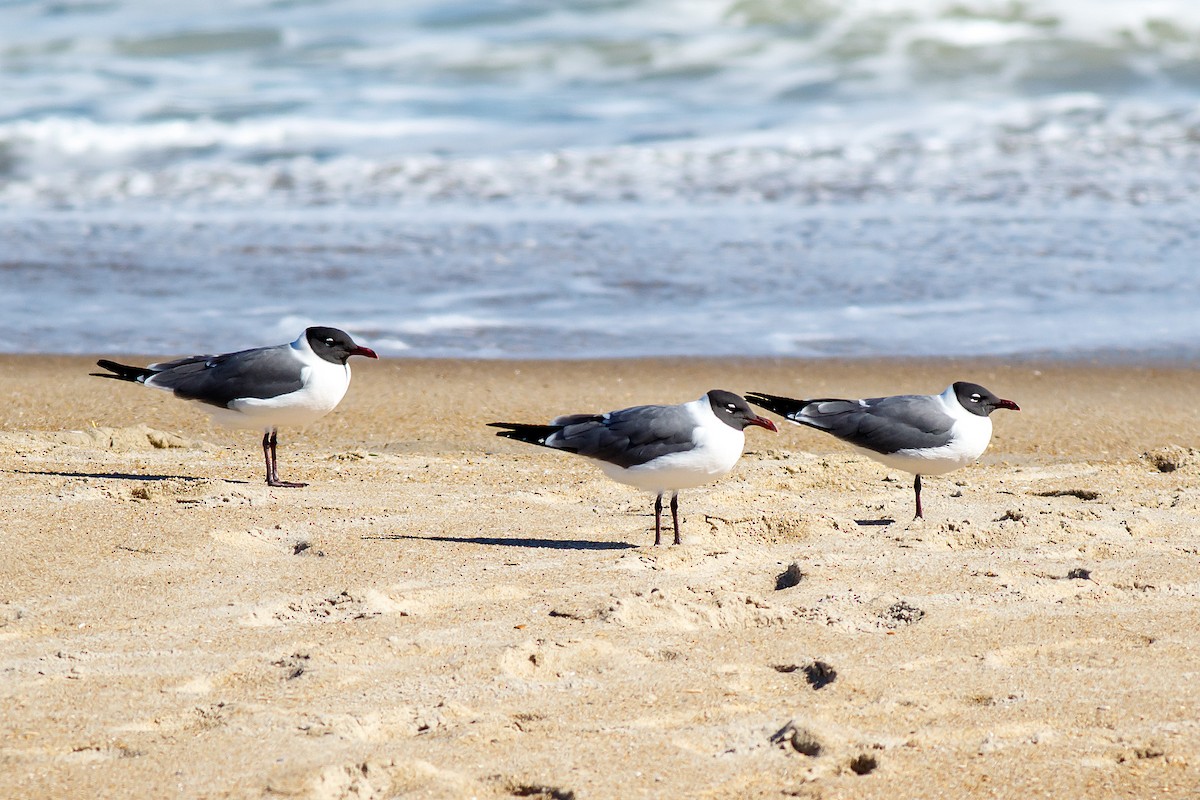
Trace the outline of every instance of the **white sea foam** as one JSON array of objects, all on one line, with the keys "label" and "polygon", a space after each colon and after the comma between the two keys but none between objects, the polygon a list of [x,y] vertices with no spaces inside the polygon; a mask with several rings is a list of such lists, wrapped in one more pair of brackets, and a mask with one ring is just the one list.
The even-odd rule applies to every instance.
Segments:
[{"label": "white sea foam", "polygon": [[901,130],[893,123],[814,131],[793,129],[768,138],[760,135],[644,145],[481,156],[332,157],[280,156],[262,162],[201,157],[171,161],[153,169],[134,163],[87,170],[82,163],[103,161],[113,151],[136,151],[152,139],[163,149],[211,146],[219,133],[226,148],[288,147],[297,128],[310,138],[331,130],[360,130],[358,125],[238,126],[166,124],[153,130],[48,121],[0,126],[0,139],[15,129],[11,147],[18,150],[31,130],[42,135],[46,161],[71,149],[75,169],[43,170],[12,176],[0,185],[0,204],[87,208],[141,201],[195,206],[276,205],[426,206],[444,203],[556,204],[721,202],[776,203],[857,202],[890,198],[919,203],[994,202],[1066,202],[1088,196],[1138,204],[1189,202],[1197,187],[1195,134],[1200,118],[1194,110],[1165,110],[1143,102],[1101,106],[1094,96],[1074,94],[1041,104],[1017,103],[987,115],[960,104],[942,107],[939,120],[919,130]]}]

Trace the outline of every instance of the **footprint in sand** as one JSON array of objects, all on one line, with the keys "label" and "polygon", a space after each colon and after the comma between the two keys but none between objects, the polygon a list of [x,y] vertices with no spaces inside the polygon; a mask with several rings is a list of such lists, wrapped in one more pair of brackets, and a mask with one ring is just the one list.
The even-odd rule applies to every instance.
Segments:
[{"label": "footprint in sand", "polygon": [[681,590],[666,591],[656,588],[646,592],[637,591],[626,595],[614,595],[606,602],[590,608],[555,608],[550,615],[582,621],[593,619],[610,624],[659,630],[691,631],[712,628],[726,629],[780,625],[801,618],[800,611],[792,607],[773,604],[755,594],[719,587],[686,587]]},{"label": "footprint in sand", "polygon": [[252,552],[263,553],[274,552],[280,555],[324,555],[323,551],[313,548],[310,534],[287,529],[280,525],[267,528],[254,528],[238,530],[226,529],[209,530],[209,536],[218,543],[231,546],[237,553]]},{"label": "footprint in sand", "polygon": [[390,614],[409,615],[409,609],[403,601],[398,601],[386,594],[375,589],[357,588],[330,593],[313,594],[287,599],[281,599],[254,607],[238,619],[238,623],[251,627],[261,627],[294,623],[303,624],[317,624],[325,622],[343,622],[369,619]]},{"label": "footprint in sand", "polygon": [[838,672],[829,664],[820,660],[815,660],[803,666],[795,664],[780,664],[772,666],[775,671],[786,674],[798,673],[803,676],[806,682],[815,690],[821,689],[833,683],[837,678]]},{"label": "footprint in sand", "polygon": [[403,796],[418,796],[435,800],[447,800],[476,796],[482,797],[495,795],[488,786],[459,772],[441,769],[426,760],[372,759],[331,764],[317,769],[288,772],[270,779],[265,788],[268,794],[303,798],[307,800],[375,800]]},{"label": "footprint in sand", "polygon": [[106,761],[117,759],[134,758],[142,756],[145,752],[123,743],[118,742],[92,745],[76,745],[60,759],[67,763],[82,764]]},{"label": "footprint in sand", "polygon": [[276,504],[276,498],[265,488],[247,488],[233,490],[221,491],[199,497],[178,498],[176,502],[187,505],[195,505],[205,507],[269,506]]},{"label": "footprint in sand", "polygon": [[505,650],[500,657],[500,671],[504,674],[515,678],[550,681],[578,676],[583,677],[595,677],[614,669],[622,668],[631,663],[642,663],[647,660],[644,656],[601,640],[569,640],[562,642],[531,639]]},{"label": "footprint in sand", "polygon": [[790,721],[782,728],[773,734],[769,740],[772,744],[788,748],[804,755],[815,758],[820,755],[824,749],[819,737],[806,727],[796,725],[794,721]]},{"label": "footprint in sand", "polygon": [[464,720],[476,721],[481,715],[463,705],[443,701],[435,704],[397,705],[366,714],[328,713],[308,713],[296,724],[296,728],[308,737],[332,736],[345,741],[370,743],[394,741],[398,739],[415,737],[453,728]]}]

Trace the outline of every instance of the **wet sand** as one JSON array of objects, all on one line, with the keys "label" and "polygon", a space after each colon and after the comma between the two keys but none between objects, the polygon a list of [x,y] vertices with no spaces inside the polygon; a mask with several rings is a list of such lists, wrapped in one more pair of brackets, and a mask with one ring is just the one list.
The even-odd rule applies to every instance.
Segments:
[{"label": "wet sand", "polygon": [[[198,409],[146,388],[87,377],[94,359],[0,357],[0,704],[0,796],[18,798],[176,797],[429,798],[802,797],[819,798],[1040,797],[1194,798],[1200,786],[1200,456],[1197,369],[995,362],[612,361],[576,362],[357,361],[348,399],[331,415],[305,431],[281,430],[280,476],[312,483],[301,490],[265,486],[257,434],[215,428]],[[1022,404],[1021,413],[996,412],[993,444],[978,465],[925,481],[925,522],[912,522],[911,481],[808,429],[748,430],[747,455],[727,479],[682,495],[684,545],[653,548],[651,498],[609,481],[585,460],[496,438],[487,421],[541,421],[560,413],[693,399],[712,387],[813,397],[939,391],[954,379],[970,379]]]}]

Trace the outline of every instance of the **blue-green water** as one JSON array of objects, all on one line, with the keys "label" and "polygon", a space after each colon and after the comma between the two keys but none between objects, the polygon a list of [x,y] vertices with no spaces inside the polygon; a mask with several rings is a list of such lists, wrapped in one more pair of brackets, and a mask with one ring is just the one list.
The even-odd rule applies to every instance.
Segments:
[{"label": "blue-green water", "polygon": [[285,341],[310,321],[341,325],[386,353],[421,356],[566,357],[645,355],[1024,355],[1194,358],[1200,350],[1197,201],[1200,172],[1200,6],[1180,0],[1135,4],[1113,0],[819,2],[616,0],[604,2],[249,2],[209,4],[0,2],[0,312],[3,352],[194,352]]}]

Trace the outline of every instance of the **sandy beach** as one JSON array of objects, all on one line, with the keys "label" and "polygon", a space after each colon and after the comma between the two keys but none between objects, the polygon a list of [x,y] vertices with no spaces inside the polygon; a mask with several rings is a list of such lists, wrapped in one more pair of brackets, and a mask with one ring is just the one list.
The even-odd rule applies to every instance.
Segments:
[{"label": "sandy beach", "polygon": [[[256,434],[216,428],[199,409],[145,388],[88,377],[94,357],[0,357],[0,704],[0,798],[613,798],[646,797],[779,798],[1192,798],[1200,796],[1200,476],[1199,370],[1029,362],[692,360],[584,362],[356,361],[349,396],[335,412],[305,431],[280,431],[280,476],[312,483],[303,489],[267,488]],[[724,481],[681,495],[685,544],[654,548],[651,498],[611,482],[585,460],[496,438],[488,421],[543,421],[560,413],[692,400],[711,387],[806,397],[938,392],[956,379],[973,380],[1022,405],[1021,413],[997,412],[992,445],[978,465],[925,481],[925,521],[912,521],[911,478],[856,455],[826,435],[793,426],[748,430],[746,456]]]}]

